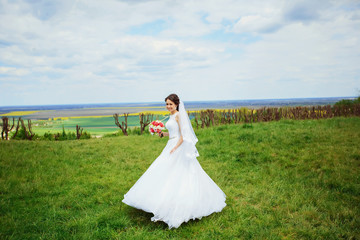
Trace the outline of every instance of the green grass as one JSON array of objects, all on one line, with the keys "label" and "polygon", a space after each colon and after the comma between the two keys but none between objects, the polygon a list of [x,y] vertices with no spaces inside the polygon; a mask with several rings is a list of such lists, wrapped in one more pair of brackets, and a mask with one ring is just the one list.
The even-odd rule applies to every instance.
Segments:
[{"label": "green grass", "polygon": [[[78,125],[84,129],[84,130],[93,134],[98,134],[100,135],[108,133],[116,132],[119,128],[115,125],[113,117],[102,117],[100,118],[71,118],[66,120],[62,120],[40,121],[34,121],[33,125],[39,123],[39,126],[34,126],[33,129],[36,134],[42,135],[46,132],[56,133],[57,132],[61,132],[63,127],[67,131],[76,131],[76,125]],[[136,120],[133,116],[132,118],[129,118],[129,126]],[[40,124],[46,122],[48,123],[47,127]],[[120,122],[124,119],[119,118]]]},{"label": "green grass", "polygon": [[48,141],[0,141],[0,239],[205,239],[360,239],[360,118],[335,118],[337,119],[296,121],[288,120],[248,125],[229,125],[196,130],[199,141],[197,145],[200,155],[198,159],[204,169],[227,195],[227,205],[222,212],[213,214],[200,220],[191,221],[171,230],[162,222],[150,222],[151,214],[129,207],[121,202],[123,196],[160,153],[167,140],[147,135],[58,142]]},{"label": "green grass", "polygon": [[[45,120],[33,121],[33,131],[37,134],[41,136],[48,132],[54,133],[61,132],[63,127],[67,131],[71,131],[76,132],[76,125],[78,125],[88,132],[94,135],[101,135],[118,132],[121,129],[115,125],[114,117],[100,117],[96,118],[92,117],[87,118],[71,118],[64,120],[50,120],[52,121]],[[128,116],[128,128],[139,126],[139,116]],[[119,122],[124,121],[124,117],[119,117]],[[158,116],[159,119],[163,119],[165,116]],[[44,125],[45,122],[48,125]],[[155,121],[156,116],[154,116]]]}]

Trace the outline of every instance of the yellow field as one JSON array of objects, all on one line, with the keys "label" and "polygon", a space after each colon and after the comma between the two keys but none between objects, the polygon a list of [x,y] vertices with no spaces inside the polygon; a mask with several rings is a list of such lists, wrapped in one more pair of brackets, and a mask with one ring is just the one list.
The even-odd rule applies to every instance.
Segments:
[{"label": "yellow field", "polygon": [[12,111],[14,112],[5,113],[7,114],[3,114],[0,116],[21,116],[33,114],[38,112],[40,111]]},{"label": "yellow field", "polygon": [[50,120],[48,121],[55,120],[53,121],[60,120],[76,119],[85,118],[100,118],[107,117],[111,117],[114,115],[102,115],[98,116],[80,116],[64,117],[56,117],[47,119]]},{"label": "yellow field", "polygon": [[141,114],[141,113],[146,114],[162,115],[168,115],[169,113],[168,111],[164,110],[162,111],[144,111],[137,113],[132,113],[128,115],[131,116],[135,116]]},{"label": "yellow field", "polygon": [[[64,120],[73,119],[90,118],[100,118],[107,117],[111,117],[114,115],[100,115],[98,116],[80,116],[62,117],[56,117],[47,119],[50,121],[53,120]],[[162,115],[166,115],[170,113],[167,111],[141,111],[143,112],[135,113],[130,113],[129,116],[137,116],[142,113],[147,114]],[[123,114],[119,114],[119,116],[124,116]]]},{"label": "yellow field", "polygon": [[[56,117],[47,119],[50,121],[53,120],[66,120],[71,119],[90,118],[96,118],[111,117],[114,115],[100,115],[96,116],[81,116],[61,117]],[[162,115],[164,116],[169,114],[170,113],[166,110],[153,110],[151,111],[143,111],[136,113],[130,113],[129,116],[136,116],[142,113],[147,114]],[[0,115],[3,116],[23,116],[33,114],[41,111],[38,111],[15,111]],[[226,109],[212,109],[215,110],[217,112],[225,110]],[[188,111],[192,113],[195,112],[200,112],[195,110],[191,111]],[[147,107],[150,108],[164,108],[162,107]],[[124,116],[122,115],[124,114],[120,115],[118,116]]]},{"label": "yellow field", "polygon": [[86,109],[120,109],[124,108],[122,109],[135,108],[142,108],[140,109],[147,108],[166,108],[162,106],[149,106],[147,107],[103,107],[87,108],[83,108]]}]

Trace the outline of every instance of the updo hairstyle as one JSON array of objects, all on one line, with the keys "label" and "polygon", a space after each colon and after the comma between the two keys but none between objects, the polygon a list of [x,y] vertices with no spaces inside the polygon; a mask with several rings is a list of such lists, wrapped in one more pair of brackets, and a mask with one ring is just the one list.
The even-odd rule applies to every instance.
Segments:
[{"label": "updo hairstyle", "polygon": [[176,109],[178,111],[179,111],[179,107],[180,101],[179,97],[175,94],[171,94],[165,98],[165,103],[168,99],[170,100],[177,106]]}]

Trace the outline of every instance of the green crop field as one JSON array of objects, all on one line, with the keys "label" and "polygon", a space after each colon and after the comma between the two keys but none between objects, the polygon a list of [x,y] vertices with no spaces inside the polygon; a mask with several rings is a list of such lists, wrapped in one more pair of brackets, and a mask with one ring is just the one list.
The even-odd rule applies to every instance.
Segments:
[{"label": "green crop field", "polygon": [[[93,135],[102,135],[119,131],[119,128],[115,124],[114,117],[81,117],[79,118],[69,118],[53,120],[43,120],[33,121],[33,131],[40,136],[47,132],[56,133],[61,132],[63,127],[67,131],[76,131],[76,125],[78,125],[88,132]],[[133,116],[128,116],[128,128],[139,126],[139,115]],[[166,116],[154,116],[154,121],[156,118],[161,119],[167,118]],[[124,121],[124,117],[119,117],[119,122]]]},{"label": "green crop field", "polygon": [[123,196],[161,152],[167,140],[148,135],[65,141],[0,141],[0,239],[271,239],[360,239],[360,118],[334,118],[321,120],[282,120],[278,122],[256,123],[249,125],[228,125],[196,130],[199,141],[197,145],[200,155],[198,159],[203,168],[227,195],[227,205],[222,212],[183,224],[177,229],[168,229],[166,223],[150,221],[152,214],[135,209],[122,203]]}]

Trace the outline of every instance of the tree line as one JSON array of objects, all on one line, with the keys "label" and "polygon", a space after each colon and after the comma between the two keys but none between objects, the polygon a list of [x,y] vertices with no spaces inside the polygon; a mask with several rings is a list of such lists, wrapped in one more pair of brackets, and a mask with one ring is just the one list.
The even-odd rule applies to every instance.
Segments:
[{"label": "tree line", "polygon": [[360,102],[355,104],[349,105],[339,104],[323,106],[301,107],[302,106],[294,107],[265,107],[258,109],[254,109],[242,108],[238,109],[216,110],[208,109],[194,112],[193,114],[195,126],[197,128],[202,128],[224,124],[239,123],[249,123],[260,122],[277,121],[283,119],[303,120],[308,119],[317,119],[339,117],[349,117],[356,116],[360,117]]}]

